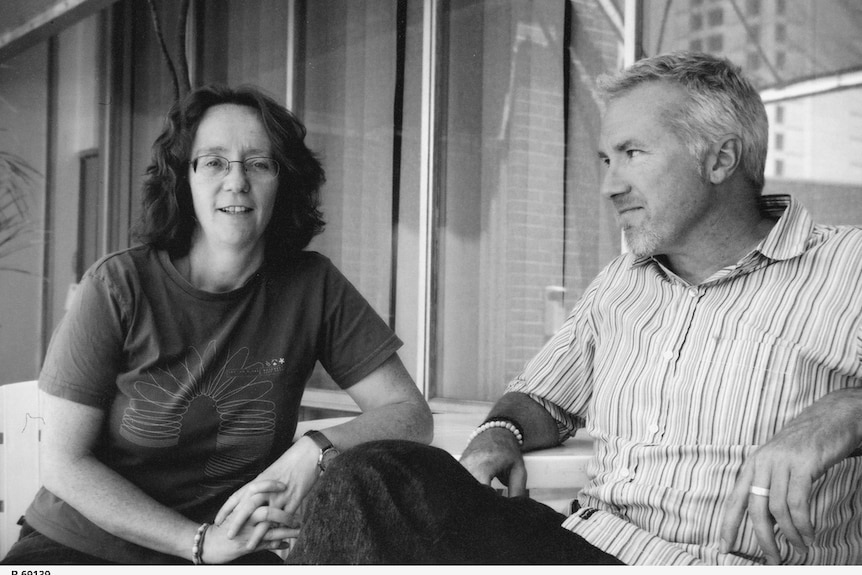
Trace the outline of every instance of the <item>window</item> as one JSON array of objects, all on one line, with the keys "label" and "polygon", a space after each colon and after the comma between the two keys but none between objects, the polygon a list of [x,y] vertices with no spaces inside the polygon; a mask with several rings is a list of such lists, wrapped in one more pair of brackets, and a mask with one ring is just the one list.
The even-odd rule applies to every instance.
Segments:
[{"label": "window", "polygon": [[761,59],[759,54],[755,52],[749,52],[746,57],[746,68],[751,71],[755,71],[759,69],[761,64]]},{"label": "window", "polygon": [[748,43],[753,45],[759,44],[760,40],[761,32],[760,26],[756,25],[751,25],[748,29]]},{"label": "window", "polygon": [[335,0],[316,0],[307,3],[301,33],[304,40],[304,57],[297,62],[296,73],[302,77],[304,90],[295,95],[295,107],[302,115],[308,131],[308,145],[323,154],[327,178],[321,197],[327,229],[312,242],[311,248],[326,254],[369,300],[383,318],[390,315],[394,184],[393,147],[395,143],[393,111],[396,82],[397,3]]},{"label": "window", "polygon": [[[0,330],[0,360],[5,368],[0,383],[34,379],[38,374],[34,351],[42,344],[39,331],[41,276],[40,238],[37,232],[41,220],[37,211],[46,198],[44,175],[48,159],[48,134],[49,126],[47,90],[49,74],[47,42],[42,42],[2,62],[0,66],[0,152],[15,155],[0,157],[0,271],[0,281],[4,295],[0,302],[3,326]],[[15,177],[15,169],[27,177]]]},{"label": "window", "polygon": [[717,9],[713,9],[708,12],[708,25],[711,27],[717,27],[723,25],[724,19],[724,13],[723,9],[719,8]]},{"label": "window", "polygon": [[760,15],[761,11],[761,0],[747,0],[746,5],[746,14],[749,16],[756,16]]},{"label": "window", "polygon": [[[621,66],[624,34],[604,10],[624,9],[626,2],[566,2],[453,0],[430,2],[379,0],[221,0],[217,3],[196,2],[189,41],[196,80],[257,84],[293,108],[308,127],[308,143],[321,153],[329,177],[322,197],[327,230],[310,246],[332,258],[406,343],[400,354],[436,410],[493,400],[533,354],[601,267],[620,251],[620,235],[608,202],[599,196],[600,169],[594,155],[600,115],[592,94],[595,76]],[[853,0],[793,3],[794,49],[787,49],[786,1],[695,0],[678,4],[698,10],[666,9],[668,2],[643,2],[643,47],[647,56],[683,47],[724,55],[743,66],[761,88],[771,115],[771,151],[765,193],[790,193],[800,198],[819,222],[862,224],[858,185],[862,178],[862,96],[858,87],[823,91],[787,99],[780,88],[862,66],[862,17]],[[107,20],[89,22],[57,38],[55,67],[49,68],[47,45],[0,61],[0,149],[11,149],[44,171],[52,154],[52,181],[78,181],[78,166],[105,163],[95,176],[110,172],[127,204],[136,207],[140,180],[172,93],[146,2],[113,3],[114,23],[130,16],[129,34],[113,34],[118,61],[124,46],[131,56],[116,63],[134,89],[121,106],[128,115],[113,138],[80,127],[101,125],[104,101],[98,76],[99,34]],[[62,309],[78,236],[65,222],[52,228],[55,265],[43,284],[58,287],[24,310]],[[351,404],[318,372],[304,401],[325,409],[349,409]],[[17,380],[35,377],[32,366],[16,367],[17,356],[27,356],[16,341],[0,344],[0,361]],[[41,265],[38,254],[23,264],[36,266],[34,275],[0,273],[0,284],[31,293]],[[178,2],[158,1],[167,40],[176,38]],[[72,201],[52,183],[38,192],[54,214]],[[736,5],[755,27],[766,57],[744,42]],[[50,68],[59,81],[52,100],[46,96]],[[110,220],[128,223],[137,216],[126,208]],[[46,109],[54,113],[58,134],[48,131]],[[439,10],[431,24],[423,10],[432,5]]]},{"label": "window", "polygon": [[[327,224],[326,231],[315,238],[309,247],[329,257],[406,343],[399,354],[411,373],[416,374],[415,287],[409,285],[410,278],[398,284],[398,277],[416,278],[416,269],[398,260],[400,252],[415,245],[415,208],[418,204],[418,131],[419,75],[415,68],[405,72],[408,58],[421,48],[421,5],[400,13],[399,3],[369,0],[317,0],[305,3],[298,33],[301,51],[294,72],[298,79],[293,104],[307,125],[309,146],[321,153],[327,174],[321,205]],[[314,389],[338,389],[319,365],[310,384]],[[404,224],[411,226],[407,234],[399,231]],[[399,34],[404,43],[399,49]]]},{"label": "window", "polygon": [[724,39],[722,35],[712,35],[707,38],[707,48],[708,52],[715,53],[721,52],[724,47]]},{"label": "window", "polygon": [[[597,193],[601,174],[595,157],[596,125],[592,120],[599,112],[590,93],[590,81],[572,68],[569,83],[560,75],[566,19],[562,3],[536,3],[453,2],[445,13],[446,41],[442,51],[445,120],[442,126],[439,174],[442,188],[435,324],[436,361],[433,365],[432,398],[490,401],[499,396],[507,383],[540,348],[555,327],[555,320],[572,304],[603,264],[620,251],[619,232],[608,206]],[[614,38],[599,30],[582,30],[573,36],[573,52],[591,77],[614,67],[617,54]],[[592,7],[578,7],[580,18],[600,14]]]}]

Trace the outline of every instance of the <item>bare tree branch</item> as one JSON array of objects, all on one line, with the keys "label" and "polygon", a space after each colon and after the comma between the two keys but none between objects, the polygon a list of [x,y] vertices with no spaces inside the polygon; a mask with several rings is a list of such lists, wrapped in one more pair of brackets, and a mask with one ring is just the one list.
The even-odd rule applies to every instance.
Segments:
[{"label": "bare tree branch", "polygon": [[174,89],[174,97],[177,101],[180,96],[180,90],[177,72],[166,45],[161,27],[157,8],[154,0],[147,0],[148,5],[151,13],[153,24],[160,46],[163,57],[170,72]]},{"label": "bare tree branch", "polygon": [[188,57],[186,47],[186,32],[189,9],[190,9],[190,0],[182,0],[180,7],[180,13],[178,27],[178,43],[180,70],[181,94],[184,95],[191,91],[191,80],[189,70]]}]

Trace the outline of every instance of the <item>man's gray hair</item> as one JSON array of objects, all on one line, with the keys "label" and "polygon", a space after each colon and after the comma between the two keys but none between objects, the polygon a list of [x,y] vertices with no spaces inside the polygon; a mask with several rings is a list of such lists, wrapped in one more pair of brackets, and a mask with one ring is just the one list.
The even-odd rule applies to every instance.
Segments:
[{"label": "man's gray hair", "polygon": [[699,163],[704,160],[710,145],[729,134],[736,134],[742,141],[741,171],[759,194],[764,187],[764,172],[768,143],[768,122],[764,106],[759,94],[738,66],[726,59],[695,52],[674,52],[640,60],[625,70],[613,76],[601,76],[598,80],[599,94],[606,103],[647,82],[671,82],[683,87],[690,96],[688,105],[672,116],[664,117],[667,124],[686,144]]}]

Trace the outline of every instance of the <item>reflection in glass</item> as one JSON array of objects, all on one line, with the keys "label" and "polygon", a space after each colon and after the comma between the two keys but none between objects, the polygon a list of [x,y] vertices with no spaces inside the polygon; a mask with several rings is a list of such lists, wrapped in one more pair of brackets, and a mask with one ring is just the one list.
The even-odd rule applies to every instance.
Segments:
[{"label": "reflection in glass", "polygon": [[[300,20],[303,56],[297,63],[302,93],[297,95],[297,107],[308,131],[307,144],[320,155],[326,170],[327,181],[321,193],[322,209],[327,225],[324,233],[313,240],[309,248],[325,254],[359,290],[384,319],[389,318],[393,216],[393,105],[396,77],[396,3],[383,0],[316,0],[305,4],[304,18]],[[311,386],[337,389],[319,366]]]},{"label": "reflection in glass", "polygon": [[595,152],[600,112],[592,91],[594,77],[618,66],[619,37],[597,3],[505,2],[460,1],[448,3],[443,25],[441,104],[444,113],[438,170],[443,190],[438,266],[436,345],[432,398],[496,400],[508,382],[538,350],[598,270],[620,251],[619,231],[607,204],[598,194],[600,174]]}]

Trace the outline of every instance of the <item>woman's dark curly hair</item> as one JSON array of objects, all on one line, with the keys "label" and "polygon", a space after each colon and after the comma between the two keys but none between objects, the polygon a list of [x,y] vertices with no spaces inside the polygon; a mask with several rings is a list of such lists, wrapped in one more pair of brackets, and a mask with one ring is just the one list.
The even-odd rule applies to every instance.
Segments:
[{"label": "woman's dark curly hair", "polygon": [[271,218],[264,235],[267,260],[280,259],[305,248],[314,236],[323,230],[324,224],[319,207],[319,190],[325,180],[324,170],[316,155],[304,145],[306,129],[292,113],[255,87],[243,86],[234,89],[219,85],[208,85],[195,90],[173,105],[167,116],[165,127],[154,143],[152,160],[143,187],[142,214],[134,235],[142,242],[168,251],[173,255],[183,255],[189,251],[195,225],[195,216],[188,177],[191,148],[199,124],[208,109],[220,104],[236,104],[256,110],[272,145],[272,154],[280,166],[276,199]]}]

